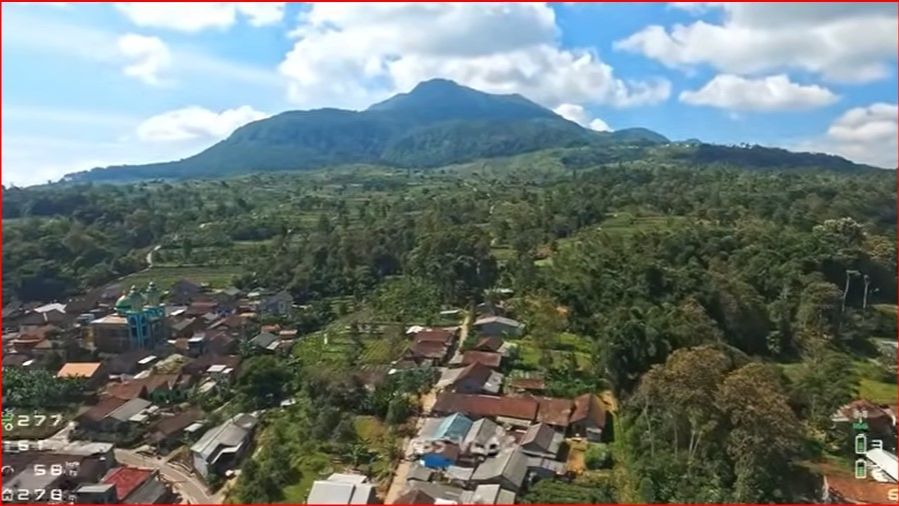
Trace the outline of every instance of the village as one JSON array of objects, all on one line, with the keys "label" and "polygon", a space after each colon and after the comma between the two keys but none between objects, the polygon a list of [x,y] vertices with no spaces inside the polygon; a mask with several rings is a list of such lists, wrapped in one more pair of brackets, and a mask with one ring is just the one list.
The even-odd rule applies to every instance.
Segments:
[{"label": "village", "polygon": [[[221,503],[242,462],[251,452],[263,412],[232,413],[217,407],[204,411],[202,397],[215,395],[236,380],[244,356],[261,353],[285,358],[298,341],[298,330],[277,324],[260,325],[259,321],[284,320],[297,309],[286,292],[216,290],[182,279],[163,293],[151,282],[145,287],[112,285],[62,303],[4,308],[4,370],[7,374],[46,372],[54,383],[77,382],[81,390],[76,407],[70,399],[32,403],[34,410],[11,408],[4,411],[4,499],[10,502],[143,503]],[[521,335],[525,325],[504,315],[501,304],[480,304],[472,318],[460,310],[445,311],[442,317],[459,318],[461,325],[442,327],[409,326],[402,352],[374,381],[400,370],[414,368],[432,370],[440,377],[414,410],[421,416],[410,421],[418,433],[408,439],[388,493],[380,498],[364,475],[338,473],[313,483],[308,503],[419,503],[427,496],[435,501],[513,503],[515,495],[535,479],[569,475],[573,466],[583,468],[584,447],[601,440],[611,420],[606,403],[589,393],[572,399],[546,397],[544,380],[537,375],[505,377],[502,366],[516,350],[513,340]]]},{"label": "village", "polygon": [[[286,321],[298,309],[287,292],[242,291],[232,287],[218,290],[182,279],[163,293],[151,282],[144,288],[111,286],[62,303],[4,308],[3,373],[46,371],[57,382],[77,381],[81,390],[79,405],[47,410],[39,399],[32,410],[8,409],[4,412],[3,500],[8,502],[145,503],[222,503],[243,462],[253,454],[265,410],[233,413],[225,404],[208,403],[235,382],[245,356],[266,355],[287,359],[303,339],[296,328],[262,321]],[[356,376],[370,388],[403,371],[424,370],[434,379],[417,399],[399,454],[387,483],[378,483],[347,465],[311,482],[307,504],[510,504],[541,479],[569,481],[590,469],[609,468],[610,458],[598,451],[613,441],[615,401],[610,392],[586,393],[569,398],[548,396],[546,380],[540,373],[511,369],[527,326],[513,318],[501,300],[481,303],[470,312],[451,308],[438,315],[443,321],[458,320],[458,325],[432,326],[414,324],[403,328],[403,342],[396,358],[374,369],[364,367]],[[834,414],[834,423],[863,423],[876,443],[863,449],[859,473],[877,478],[862,482],[833,475],[826,486],[833,496],[874,494],[865,488],[895,486],[895,414],[891,409],[859,399]],[[286,398],[276,410],[289,408],[292,401]]]}]

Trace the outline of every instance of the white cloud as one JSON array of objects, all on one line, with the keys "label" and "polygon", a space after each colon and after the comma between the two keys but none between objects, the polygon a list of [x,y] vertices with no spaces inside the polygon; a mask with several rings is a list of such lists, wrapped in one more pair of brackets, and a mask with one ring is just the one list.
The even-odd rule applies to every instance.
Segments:
[{"label": "white cloud", "polygon": [[683,102],[694,105],[709,106],[728,110],[747,111],[769,111],[802,110],[825,106],[834,103],[839,97],[827,89],[817,85],[801,85],[793,82],[784,74],[755,79],[742,77],[730,74],[719,74],[698,90],[681,92],[679,99]]},{"label": "white cloud", "polygon": [[437,77],[447,78],[489,92],[507,93],[518,92],[551,108],[564,103],[592,103],[623,107],[651,104],[666,100],[670,94],[670,83],[660,79],[638,82],[622,80],[594,51],[560,48],[554,10],[547,5],[535,3],[479,4],[476,9],[469,5],[448,3],[366,4],[316,3],[300,17],[300,25],[292,34],[298,39],[279,67],[280,72],[290,79],[289,98],[301,106],[333,105],[360,108],[396,92],[409,90],[420,81]]},{"label": "white cloud", "polygon": [[720,25],[699,20],[689,25],[677,24],[669,28],[652,25],[614,44],[616,49],[639,53],[673,68],[686,68],[703,64],[709,65],[721,72],[737,74],[757,74],[796,69],[815,73],[833,81],[862,82],[883,78],[891,74],[896,57],[897,19],[897,4],[849,3],[825,4],[794,3],[780,4],[750,3],[708,3],[687,7],[690,12],[697,13],[704,9],[722,9],[725,19]]},{"label": "white cloud", "polygon": [[886,103],[877,103],[867,106],[850,109],[833,122],[823,137],[795,145],[795,149],[816,151],[836,154],[855,161],[885,168],[897,168],[897,156],[899,132],[897,125],[897,116],[899,116],[899,105]]},{"label": "white cloud", "polygon": [[123,73],[128,76],[136,78],[149,85],[160,86],[169,82],[160,75],[170,68],[172,61],[171,53],[167,45],[157,37],[134,34],[128,34],[118,38],[117,45],[119,50],[123,56],[132,62],[123,68]]},{"label": "white cloud", "polygon": [[139,125],[136,131],[138,138],[143,141],[158,142],[167,142],[200,139],[220,139],[226,137],[239,127],[250,122],[265,118],[270,116],[245,105],[232,109],[216,112],[197,106],[192,106],[170,111],[148,118]]},{"label": "white cloud", "polygon": [[117,3],[116,8],[135,24],[144,27],[163,28],[186,32],[196,32],[211,28],[218,29],[225,29],[234,25],[240,16],[244,17],[250,25],[258,27],[278,23],[283,19],[285,2],[219,2],[199,3],[177,2],[161,2],[159,3]]},{"label": "white cloud", "polygon": [[572,104],[564,103],[554,109],[555,113],[586,128],[598,131],[611,131],[611,128],[602,120],[598,118],[592,118],[583,106]]}]

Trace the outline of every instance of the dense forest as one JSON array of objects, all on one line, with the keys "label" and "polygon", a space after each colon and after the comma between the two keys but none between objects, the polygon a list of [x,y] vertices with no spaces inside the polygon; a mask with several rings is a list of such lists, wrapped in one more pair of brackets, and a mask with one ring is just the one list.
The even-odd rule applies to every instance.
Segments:
[{"label": "dense forest", "polygon": [[[895,337],[896,271],[896,176],[894,172],[760,171],[733,165],[644,160],[595,165],[575,150],[560,150],[421,171],[359,166],[326,172],[248,176],[228,180],[122,185],[75,185],[3,190],[4,301],[60,300],[144,269],[147,255],[154,247],[153,270],[215,267],[234,276],[210,283],[289,290],[298,305],[336,299],[367,307],[381,318],[404,323],[427,317],[442,307],[465,307],[493,296],[493,287],[514,289],[510,305],[528,325],[527,342],[537,353],[520,359],[547,374],[550,391],[561,396],[610,389],[621,403],[616,417],[613,472],[600,484],[540,484],[524,498],[533,502],[585,501],[658,502],[796,502],[811,498],[808,463],[826,458],[834,439],[826,433],[830,412],[857,395],[858,371],[889,384],[890,367],[871,365],[875,352],[871,337]],[[343,452],[354,452],[352,436],[328,438],[332,430],[344,433],[339,412],[319,421],[322,406],[344,406],[360,415],[389,417],[390,401],[343,387],[322,388],[320,382],[343,384],[340,378],[279,371],[278,385],[291,385],[308,403],[289,422],[317,434],[301,445],[312,452],[334,443]],[[243,478],[238,497],[277,497],[277,483],[261,491],[259,483]],[[245,400],[266,399],[264,380],[245,378]],[[289,483],[292,478],[258,468],[258,459],[244,472]],[[321,312],[314,328],[323,326],[346,310]]]}]

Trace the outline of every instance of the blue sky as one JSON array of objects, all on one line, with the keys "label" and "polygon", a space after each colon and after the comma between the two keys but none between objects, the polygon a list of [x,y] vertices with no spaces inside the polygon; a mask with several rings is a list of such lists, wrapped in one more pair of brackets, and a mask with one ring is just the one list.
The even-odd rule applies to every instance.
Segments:
[{"label": "blue sky", "polygon": [[432,77],[446,77],[488,92],[518,92],[590,128],[610,130],[643,125],[674,139],[698,138],[713,143],[755,143],[839,154],[858,161],[895,168],[897,147],[896,4],[730,4],[710,3],[574,4],[292,4],[272,3],[138,4],[2,3],[3,184],[29,185],[57,179],[68,172],[106,165],[170,160],[188,156],[223,138],[240,125],[284,110],[323,107],[362,108]]}]

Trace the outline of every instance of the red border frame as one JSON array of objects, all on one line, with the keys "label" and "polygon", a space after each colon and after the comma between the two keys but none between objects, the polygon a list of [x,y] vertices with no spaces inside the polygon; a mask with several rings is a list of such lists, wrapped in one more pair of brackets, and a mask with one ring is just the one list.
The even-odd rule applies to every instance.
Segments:
[{"label": "red border frame", "polygon": [[[784,0],[762,0],[757,3],[844,3],[831,0],[824,1],[808,0],[795,0],[791,2]],[[76,0],[70,3],[115,3],[96,0]],[[625,3],[663,3],[650,0],[625,0]],[[612,3],[601,0],[583,0],[575,3]],[[488,3],[489,0],[461,0],[466,3]],[[343,3],[347,0],[323,0],[319,3]],[[211,0],[188,0],[192,3],[216,3]],[[163,0],[137,0],[141,3],[159,3]],[[0,8],[0,40],[2,40],[2,8]],[[0,65],[0,96],[2,96],[2,65]],[[0,251],[2,251],[2,221],[0,221]],[[897,3],[887,0],[875,0],[871,3]],[[2,284],[2,257],[0,257],[0,284]],[[34,3],[51,3],[50,0],[39,0]],[[897,56],[899,56],[899,35],[897,35]],[[0,4],[7,3],[19,3],[14,1],[4,1],[0,0]],[[2,441],[2,424],[0,424],[0,441]],[[0,307],[3,307],[2,294],[0,294]],[[3,347],[0,347],[0,360],[2,360]],[[897,178],[897,194],[899,194],[899,178]],[[0,368],[0,384],[2,384],[2,368]],[[899,277],[897,277],[897,291],[899,291]],[[2,410],[2,396],[0,396],[0,410]],[[0,193],[0,205],[2,205],[2,193]],[[2,173],[0,173],[0,184],[2,184]],[[897,308],[897,319],[899,319],[899,308]],[[2,326],[2,315],[0,315],[0,326]],[[0,465],[2,465],[2,454],[0,454]],[[0,116],[2,116],[2,106],[0,106]],[[0,129],[0,139],[2,139],[2,129]],[[899,217],[897,217],[897,227],[899,227]],[[265,3],[258,0],[252,0],[259,3]],[[899,156],[899,147],[897,147],[897,156]],[[726,2],[730,3],[745,3],[743,2]],[[897,82],[897,90],[899,90],[899,82]],[[562,3],[553,1],[549,3]],[[899,357],[896,364],[899,365]],[[899,239],[896,244],[899,246]],[[372,0],[362,0],[367,2]]]}]

